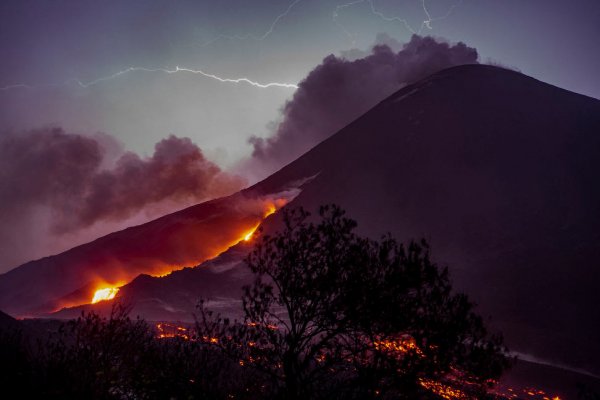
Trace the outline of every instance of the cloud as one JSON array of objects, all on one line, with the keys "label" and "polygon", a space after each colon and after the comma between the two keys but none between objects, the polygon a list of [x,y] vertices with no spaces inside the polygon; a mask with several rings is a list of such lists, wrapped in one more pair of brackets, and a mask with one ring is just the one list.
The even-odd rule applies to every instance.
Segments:
[{"label": "cloud", "polygon": [[408,43],[401,45],[387,35],[379,35],[377,43],[368,54],[356,50],[348,52],[339,57],[332,55],[325,58],[300,84],[292,99],[283,107],[281,120],[270,137],[266,138],[254,137],[250,139],[253,149],[252,158],[243,165],[245,169],[250,169],[263,176],[293,160],[367,111],[377,103],[402,87],[425,77],[442,69],[457,65],[478,63],[478,54],[476,49],[468,47],[463,43],[452,44],[433,38],[414,35]]},{"label": "cloud", "polygon": [[126,153],[118,160],[114,169],[98,172],[92,176],[78,216],[78,222],[89,225],[100,219],[119,219],[127,217],[145,206],[167,200],[172,203],[193,203],[231,193],[240,189],[245,183],[241,178],[222,172],[217,165],[205,159],[200,149],[187,138],[168,137],[156,144],[154,155],[144,160],[134,153]]},{"label": "cloud", "polygon": [[188,206],[204,200],[232,193],[243,187],[246,183],[242,178],[224,172],[215,164],[205,158],[201,150],[187,138],[169,137],[156,143],[153,156],[143,157],[131,152],[125,152],[115,139],[105,134],[90,136],[66,133],[61,128],[48,128],[18,134],[12,133],[0,136],[0,216],[3,223],[0,227],[0,263],[8,263],[13,260],[23,261],[22,247],[14,242],[29,242],[29,234],[46,228],[45,234],[60,235],[76,233],[97,223],[111,221],[121,222],[145,210],[150,216]]},{"label": "cloud", "polygon": [[404,44],[392,37],[386,33],[377,33],[374,46],[370,49],[366,50],[355,48],[348,50],[344,50],[340,52],[340,57],[348,61],[354,61],[359,59],[368,57],[372,53],[373,47],[378,46],[385,46],[389,47],[392,52],[396,53],[402,50]]}]

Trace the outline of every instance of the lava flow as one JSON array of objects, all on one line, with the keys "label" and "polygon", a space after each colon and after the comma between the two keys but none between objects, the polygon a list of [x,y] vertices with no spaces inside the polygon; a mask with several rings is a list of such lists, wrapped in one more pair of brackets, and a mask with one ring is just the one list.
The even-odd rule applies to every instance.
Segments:
[{"label": "lava flow", "polygon": [[99,302],[113,299],[116,295],[118,293],[119,289],[118,287],[114,287],[112,288],[105,288],[97,290],[94,294],[92,299],[91,304],[94,304]]},{"label": "lava flow", "polygon": [[[258,228],[260,225],[260,223],[258,223],[250,230],[245,233],[242,240],[247,242],[251,240],[252,239],[255,232]],[[277,205],[272,203],[271,203],[267,205],[265,213],[263,215],[263,220],[277,211]],[[285,202],[282,202],[282,200],[278,200],[279,204],[279,207],[285,205]]]},{"label": "lava flow", "polygon": [[102,274],[93,278],[94,292],[88,292],[85,299],[70,299],[60,304],[58,308],[74,306],[88,303],[95,304],[99,302],[114,299],[120,288],[140,274],[146,274],[155,277],[162,277],[187,267],[194,267],[207,260],[215,257],[229,248],[241,242],[250,242],[254,237],[256,231],[265,219],[289,202],[293,197],[287,194],[276,197],[246,199],[248,198],[237,199],[231,205],[227,205],[212,218],[203,218],[198,225],[175,223],[168,229],[160,227],[161,240],[151,246],[142,246],[143,251],[130,256],[128,248],[122,247],[125,253],[122,257],[115,257],[102,266]]},{"label": "lava flow", "polygon": [[245,233],[243,237],[243,241],[247,241],[246,242],[251,240],[253,236],[255,231],[257,230],[260,225],[261,224],[257,224],[256,226],[246,233]]},{"label": "lava flow", "polygon": [[157,333],[156,338],[160,339],[173,338],[178,338],[186,340],[190,340],[190,328],[166,322],[158,323],[155,326]]}]

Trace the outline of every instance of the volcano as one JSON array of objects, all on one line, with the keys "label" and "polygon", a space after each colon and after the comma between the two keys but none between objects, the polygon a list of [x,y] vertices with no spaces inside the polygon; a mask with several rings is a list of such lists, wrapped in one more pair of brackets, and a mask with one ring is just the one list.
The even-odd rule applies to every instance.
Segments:
[{"label": "volcano", "polygon": [[[72,277],[87,260],[95,260],[94,272],[110,264],[89,254],[119,255],[120,265],[139,264],[149,253],[154,258],[185,258],[198,247],[203,256],[193,260],[200,262],[210,256],[202,244],[186,242],[186,251],[178,254],[177,239],[181,220],[197,221],[186,225],[195,236],[230,229],[243,215],[232,213],[247,199],[262,199],[295,190],[286,206],[301,206],[311,211],[324,203],[338,203],[358,224],[358,233],[376,238],[388,231],[400,241],[425,238],[431,243],[434,260],[448,266],[456,289],[465,292],[478,303],[478,311],[490,319],[491,328],[502,332],[510,349],[526,356],[574,366],[599,374],[600,292],[597,288],[600,260],[600,104],[598,100],[563,90],[513,71],[485,65],[467,65],[444,70],[396,92],[355,121],[263,181],[233,196],[236,206],[231,206],[232,198],[217,199],[107,237],[56,256],[28,263],[0,276],[0,308],[10,313],[51,311],[44,303],[60,304],[59,299],[85,287],[89,280],[79,279],[64,289],[49,288],[49,281],[61,288],[61,271],[72,271]],[[230,249],[195,268],[186,268],[163,277],[141,275],[122,287],[117,297],[134,304],[134,313],[150,319],[190,319],[198,297],[211,298],[213,306],[228,313],[239,308],[240,288],[250,277],[241,260],[251,247],[249,242],[229,240]],[[265,220],[253,218],[248,227],[261,221],[265,232],[276,231],[281,224],[277,213]],[[61,309],[55,316],[68,317],[79,314],[81,307]],[[163,226],[170,226],[169,246],[164,245]],[[109,308],[110,300],[82,308]],[[220,217],[218,223],[208,225],[195,222]]]}]

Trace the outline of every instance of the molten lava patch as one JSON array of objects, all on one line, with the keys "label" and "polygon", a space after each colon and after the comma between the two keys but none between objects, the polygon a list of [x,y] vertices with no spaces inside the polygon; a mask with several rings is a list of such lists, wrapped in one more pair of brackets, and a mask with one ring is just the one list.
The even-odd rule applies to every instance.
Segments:
[{"label": "molten lava patch", "polygon": [[95,292],[91,302],[93,304],[97,303],[101,301],[110,300],[114,298],[120,289],[116,287],[114,288],[106,288],[100,289]]},{"label": "molten lava patch", "polygon": [[252,239],[253,235],[256,230],[260,225],[261,224],[259,224],[254,227],[254,228],[249,231],[245,233],[244,233],[243,237],[243,241],[249,241]]}]

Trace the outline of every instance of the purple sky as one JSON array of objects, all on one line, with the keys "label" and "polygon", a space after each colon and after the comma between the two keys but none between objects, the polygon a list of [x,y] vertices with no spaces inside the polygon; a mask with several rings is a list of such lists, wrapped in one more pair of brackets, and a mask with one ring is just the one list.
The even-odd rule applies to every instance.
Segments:
[{"label": "purple sky", "polygon": [[[131,72],[83,88],[74,79],[87,83],[132,67],[173,69],[178,66],[203,71],[226,78],[246,77],[261,83],[274,82],[297,83],[326,56],[356,47],[363,50],[373,44],[378,33],[385,33],[402,42],[409,40],[413,30],[465,43],[477,49],[483,62],[490,58],[542,80],[579,93],[600,98],[600,3],[596,0],[426,0],[403,0],[347,1],[348,7],[340,0],[177,1],[5,0],[0,5],[0,87],[25,84],[33,88],[19,86],[0,91],[0,130],[36,128],[49,123],[60,125],[70,132],[91,133],[102,131],[118,137],[129,149],[151,155],[155,143],[171,133],[192,138],[214,161],[228,167],[252,150],[246,139],[253,135],[265,138],[272,133],[267,123],[277,119],[283,102],[293,94],[293,89],[275,87],[266,89],[243,84],[223,83],[195,73]],[[423,21],[432,20],[429,30]]]}]

